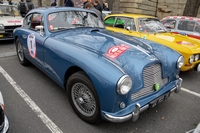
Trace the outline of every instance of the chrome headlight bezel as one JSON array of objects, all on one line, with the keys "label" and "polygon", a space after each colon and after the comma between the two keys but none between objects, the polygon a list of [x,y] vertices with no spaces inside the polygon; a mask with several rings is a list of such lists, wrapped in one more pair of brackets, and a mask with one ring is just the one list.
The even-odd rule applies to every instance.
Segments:
[{"label": "chrome headlight bezel", "polygon": [[199,54],[196,54],[194,57],[195,62],[196,61],[199,60]]},{"label": "chrome headlight bezel", "polygon": [[130,76],[129,75],[125,75],[123,76],[119,79],[119,80],[117,84],[117,90],[118,94],[123,95],[127,94],[130,90],[132,87],[132,80]]},{"label": "chrome headlight bezel", "polygon": [[177,68],[180,69],[184,64],[184,57],[182,56],[180,56],[177,61]]},{"label": "chrome headlight bezel", "polygon": [[188,62],[191,64],[194,62],[194,55],[191,55]]},{"label": "chrome headlight bezel", "polygon": [[4,25],[2,24],[0,24],[0,29],[4,29]]}]

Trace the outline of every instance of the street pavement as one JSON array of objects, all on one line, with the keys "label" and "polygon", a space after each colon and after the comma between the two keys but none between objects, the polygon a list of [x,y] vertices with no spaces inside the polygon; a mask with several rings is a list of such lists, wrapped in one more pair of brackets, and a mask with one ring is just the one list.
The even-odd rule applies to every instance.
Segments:
[{"label": "street pavement", "polygon": [[98,125],[91,125],[84,122],[75,114],[70,105],[64,90],[55,83],[47,76],[33,65],[30,65],[26,67],[21,66],[16,55],[14,46],[11,42],[0,44],[0,89],[3,95],[6,109],[5,112],[9,119],[10,123],[10,128],[9,133],[52,133],[56,132],[65,133],[89,133],[87,132],[96,133],[184,133],[195,128],[200,123],[200,88],[199,90],[200,82],[200,73],[191,71],[187,72],[181,72],[179,77],[183,78],[183,89],[177,94],[172,94],[168,99],[157,106],[156,107],[146,111],[141,114],[137,122],[134,123],[130,121],[116,124],[117,123],[103,122]]}]

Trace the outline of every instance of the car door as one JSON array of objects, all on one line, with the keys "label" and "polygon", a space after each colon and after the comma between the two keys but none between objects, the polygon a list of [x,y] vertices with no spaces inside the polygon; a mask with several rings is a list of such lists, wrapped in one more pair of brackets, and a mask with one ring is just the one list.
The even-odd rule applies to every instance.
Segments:
[{"label": "car door", "polygon": [[40,13],[34,12],[36,13],[29,14],[25,19],[24,25],[23,25],[26,29],[22,35],[23,37],[23,43],[26,44],[25,46],[27,50],[26,55],[29,60],[33,63],[40,68],[44,69],[44,47],[43,43],[45,39],[46,41],[47,36],[44,35],[46,34],[41,35],[41,31],[36,28],[38,26],[43,26],[43,15]]}]

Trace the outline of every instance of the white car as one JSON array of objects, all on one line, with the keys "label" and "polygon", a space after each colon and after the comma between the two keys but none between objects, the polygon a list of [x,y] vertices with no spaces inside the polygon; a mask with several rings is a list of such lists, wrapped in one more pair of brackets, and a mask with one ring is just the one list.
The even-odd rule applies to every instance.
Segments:
[{"label": "white car", "polygon": [[0,94],[0,133],[4,133],[8,132],[9,128],[9,122],[6,115],[4,113],[4,103],[1,91]]},{"label": "white car", "polygon": [[13,30],[18,27],[22,27],[21,26],[23,22],[23,17],[21,17],[21,15],[18,10],[15,6],[11,5],[0,4],[0,40],[8,40],[13,39]]}]

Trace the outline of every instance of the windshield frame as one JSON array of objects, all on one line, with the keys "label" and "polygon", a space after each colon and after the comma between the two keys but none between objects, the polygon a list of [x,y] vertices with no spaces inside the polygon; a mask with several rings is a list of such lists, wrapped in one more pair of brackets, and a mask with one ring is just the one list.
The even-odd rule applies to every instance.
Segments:
[{"label": "windshield frame", "polygon": [[[86,12],[88,11],[83,11],[77,10],[79,11],[75,10],[69,10],[67,11],[59,11],[51,12],[46,15],[46,19],[47,23],[46,22],[48,29],[48,31],[51,33],[59,32],[65,30],[73,29],[82,28],[94,28],[97,29],[95,28],[101,29],[105,29],[105,25],[104,24],[98,16],[98,15],[91,11]],[[99,18],[99,22],[100,22],[102,27],[90,26],[83,26],[83,24],[78,24],[81,26],[74,26],[76,25],[69,27],[63,27],[63,29],[55,30],[51,30],[50,28],[50,24],[51,26],[49,19],[49,15],[57,13],[58,13],[60,12],[64,13],[62,12],[84,12],[88,14],[86,15],[91,14],[89,15],[94,15]]]},{"label": "windshield frame", "polygon": [[[141,33],[148,34],[162,33],[165,32],[163,33],[170,32],[160,21],[158,18],[145,17],[143,18],[138,18],[137,21],[137,31]],[[155,22],[160,29],[160,25],[162,27],[161,30],[163,31],[160,31],[156,29],[155,31],[155,29],[151,29],[153,28],[148,26],[149,29],[152,30],[152,32],[148,32],[148,31],[145,32],[140,30],[140,25],[139,27],[140,23],[140,20],[148,20],[149,19],[150,21],[154,20],[155,21],[154,24]],[[159,26],[158,24],[159,21]],[[154,30],[154,33],[153,31]]]}]

